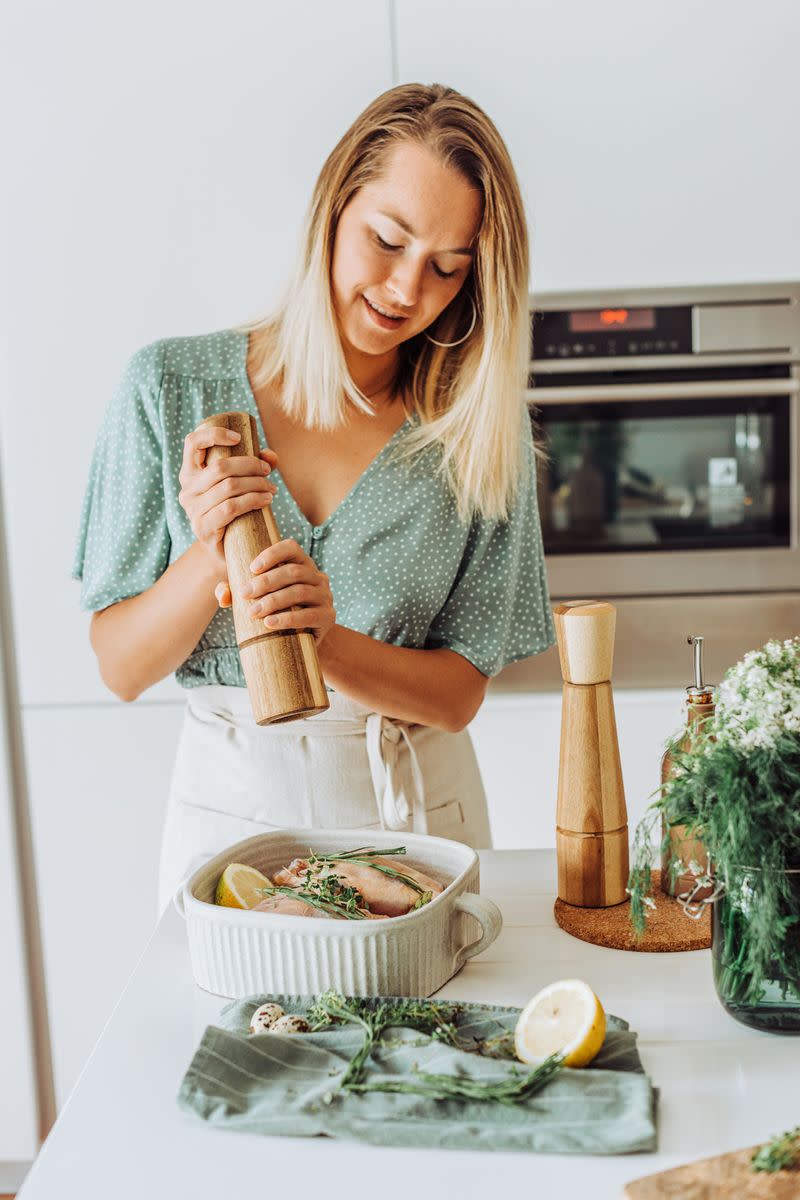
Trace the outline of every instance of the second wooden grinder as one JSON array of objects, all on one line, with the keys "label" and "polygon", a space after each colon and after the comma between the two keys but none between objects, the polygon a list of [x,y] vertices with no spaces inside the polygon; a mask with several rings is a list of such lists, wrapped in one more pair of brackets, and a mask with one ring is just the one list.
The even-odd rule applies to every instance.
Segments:
[{"label": "second wooden grinder", "polygon": [[563,680],[562,718],[559,767],[556,835],[559,899],[569,904],[586,907],[608,907],[625,901],[629,866],[627,815],[616,727],[611,681],[616,614],[614,606],[605,601],[579,600],[554,605],[553,611]]},{"label": "second wooden grinder", "polygon": [[[249,565],[260,552],[281,539],[272,510],[268,506],[236,517],[226,527],[223,544],[231,593],[237,643],[255,720],[258,725],[285,722],[318,714],[329,707],[328,695],[319,664],[313,633],[307,630],[269,630],[261,618],[249,615],[250,601],[241,596],[241,588],[254,578]],[[232,446],[213,446],[207,450],[206,463],[230,455],[259,456],[259,441],[255,419],[246,412],[226,412],[206,418],[204,424],[230,429],[240,434],[240,441]]]}]

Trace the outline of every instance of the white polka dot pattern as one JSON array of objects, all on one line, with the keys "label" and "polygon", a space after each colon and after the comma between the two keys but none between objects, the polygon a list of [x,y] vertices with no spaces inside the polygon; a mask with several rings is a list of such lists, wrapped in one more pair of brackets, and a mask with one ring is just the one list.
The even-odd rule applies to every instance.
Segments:
[{"label": "white polka dot pattern", "polygon": [[[309,524],[276,471],[270,476],[279,487],[272,506],[283,537],[293,537],[330,577],[338,623],[388,643],[415,648],[447,647],[459,653],[486,675],[495,675],[504,665],[547,649],[555,640],[546,579],[535,487],[535,461],[528,425],[525,421],[525,471],[513,512],[507,521],[478,519],[465,523],[458,518],[454,499],[436,469],[440,461],[439,447],[430,447],[411,462],[401,463],[392,453],[418,418],[405,422],[329,518],[320,527]],[[178,497],[184,437],[209,415],[230,410],[249,411],[256,419],[262,447],[267,441],[246,372],[247,334],[227,329],[206,335],[161,339],[134,353],[109,404],[95,444],[71,577],[82,580],[80,607],[91,612],[146,590],[192,543],[195,537]],[[210,683],[245,686],[231,612],[218,610],[191,655],[176,671],[177,682],[186,687]]]}]

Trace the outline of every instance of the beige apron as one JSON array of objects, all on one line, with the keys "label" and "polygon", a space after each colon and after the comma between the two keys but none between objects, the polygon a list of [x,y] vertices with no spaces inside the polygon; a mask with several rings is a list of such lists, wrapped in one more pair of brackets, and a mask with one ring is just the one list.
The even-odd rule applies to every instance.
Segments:
[{"label": "beige apron", "polygon": [[160,913],[185,878],[216,853],[242,839],[272,829],[290,827],[385,829],[448,837],[479,849],[492,846],[485,793],[469,732],[450,733],[428,726],[408,723],[378,714],[341,694],[329,692],[330,709],[311,718],[268,726],[255,725],[246,688],[209,684],[189,689],[172,778],[162,838],[158,901]]}]

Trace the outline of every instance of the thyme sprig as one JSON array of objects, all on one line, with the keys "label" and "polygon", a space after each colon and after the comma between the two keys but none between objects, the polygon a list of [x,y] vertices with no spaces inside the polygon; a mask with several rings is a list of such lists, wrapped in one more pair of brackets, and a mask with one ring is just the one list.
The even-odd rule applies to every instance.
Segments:
[{"label": "thyme sprig", "polygon": [[360,891],[342,880],[338,873],[332,871],[324,875],[318,874],[306,876],[305,889],[315,895],[322,901],[344,908],[348,914],[354,914],[361,910],[369,911],[369,905]]},{"label": "thyme sprig", "polygon": [[751,1157],[751,1165],[754,1172],[764,1171],[773,1173],[781,1170],[800,1165],[800,1125],[794,1129],[777,1136],[767,1143],[757,1149]]}]

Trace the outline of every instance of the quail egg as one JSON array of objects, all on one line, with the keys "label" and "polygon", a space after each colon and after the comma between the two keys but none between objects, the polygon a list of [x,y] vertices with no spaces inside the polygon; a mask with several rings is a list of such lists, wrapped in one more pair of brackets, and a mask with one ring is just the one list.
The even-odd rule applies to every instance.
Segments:
[{"label": "quail egg", "polygon": [[309,1024],[304,1017],[294,1014],[285,1014],[272,1023],[268,1031],[269,1033],[280,1034],[292,1034],[309,1032],[310,1028]]},{"label": "quail egg", "polygon": [[284,1017],[284,1009],[276,1003],[268,1002],[257,1008],[253,1013],[250,1022],[250,1033],[259,1034],[270,1032],[273,1023]]}]

